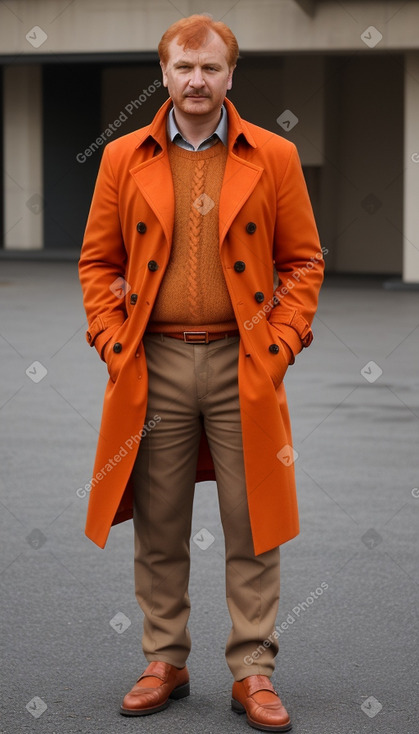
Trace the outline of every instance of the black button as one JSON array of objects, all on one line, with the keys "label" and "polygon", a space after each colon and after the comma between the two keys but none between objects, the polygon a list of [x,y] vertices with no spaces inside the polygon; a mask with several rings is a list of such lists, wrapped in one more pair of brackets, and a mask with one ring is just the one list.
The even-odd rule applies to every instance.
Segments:
[{"label": "black button", "polygon": [[148,263],[148,269],[153,272],[156,271],[157,271],[158,267],[159,267],[157,262],[154,260],[150,260]]},{"label": "black button", "polygon": [[276,354],[279,353],[280,350],[278,345],[276,344],[272,344],[269,346],[269,350],[272,354]]},{"label": "black button", "polygon": [[115,342],[114,346],[113,344],[113,352],[116,353],[120,353],[122,350],[122,344],[118,342]]},{"label": "black button", "polygon": [[246,232],[253,235],[257,228],[257,225],[253,222],[248,222],[246,226]]},{"label": "black button", "polygon": [[145,233],[147,230],[147,225],[143,222],[141,221],[137,223],[137,231],[141,234],[145,234]]},{"label": "black button", "polygon": [[130,299],[130,304],[135,305],[137,301],[138,297],[138,295],[134,293],[135,294],[131,294]]},{"label": "black button", "polygon": [[239,273],[243,272],[244,271],[246,266],[244,262],[242,261],[236,261],[234,265],[234,270]]},{"label": "black button", "polygon": [[256,302],[261,303],[264,301],[264,296],[263,292],[256,292],[254,297],[255,297]]}]

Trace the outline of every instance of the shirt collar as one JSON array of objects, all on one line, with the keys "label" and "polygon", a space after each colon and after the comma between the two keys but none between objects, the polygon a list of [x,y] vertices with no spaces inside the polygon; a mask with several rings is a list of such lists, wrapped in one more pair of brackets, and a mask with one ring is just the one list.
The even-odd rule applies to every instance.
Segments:
[{"label": "shirt collar", "polygon": [[213,134],[201,142],[198,147],[195,149],[192,144],[183,137],[176,123],[173,106],[170,110],[168,117],[168,122],[167,124],[169,137],[172,142],[179,136],[184,143],[192,150],[199,150],[203,146],[216,137],[218,137],[225,146],[227,146],[228,140],[228,116],[224,103],[221,108],[221,117],[216,129]]}]

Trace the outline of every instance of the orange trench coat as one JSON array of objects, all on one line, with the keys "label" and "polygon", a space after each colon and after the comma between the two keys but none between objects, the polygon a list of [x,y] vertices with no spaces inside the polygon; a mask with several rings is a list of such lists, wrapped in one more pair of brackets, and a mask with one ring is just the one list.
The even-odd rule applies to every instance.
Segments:
[{"label": "orange trench coat", "polygon": [[[293,463],[284,458],[292,441],[286,396],[282,380],[288,365],[281,339],[289,345],[294,355],[313,340],[310,326],[315,313],[324,265],[318,235],[296,147],[284,138],[242,120],[232,103],[225,100],[228,116],[228,153],[219,206],[219,254],[240,334],[238,376],[247,495],[255,555],[268,551],[299,534],[298,513]],[[104,548],[111,525],[132,518],[132,484],[130,478],[142,432],[154,429],[144,425],[147,403],[147,368],[142,339],[170,257],[175,208],[174,193],[167,149],[166,120],[171,103],[170,98],[159,110],[151,124],[106,145],[92,201],[79,264],[79,271],[88,323],[87,340],[101,355],[108,340],[118,344],[108,358],[109,380],[105,392],[102,419],[90,491],[85,535]],[[196,481],[215,478],[206,438],[202,436]],[[280,279],[274,299],[273,263]]]}]

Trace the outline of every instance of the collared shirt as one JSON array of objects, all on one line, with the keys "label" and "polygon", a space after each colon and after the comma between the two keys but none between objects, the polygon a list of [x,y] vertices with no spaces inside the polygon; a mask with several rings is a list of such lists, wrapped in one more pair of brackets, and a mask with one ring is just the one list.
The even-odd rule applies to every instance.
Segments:
[{"label": "collared shirt", "polygon": [[174,108],[172,107],[168,116],[168,123],[167,123],[170,140],[183,149],[193,151],[203,151],[208,149],[214,145],[220,140],[226,147],[228,140],[228,117],[225,106],[222,104],[221,111],[221,117],[217,127],[213,134],[201,142],[197,148],[196,148],[188,141],[183,137],[177,125],[174,114]]}]

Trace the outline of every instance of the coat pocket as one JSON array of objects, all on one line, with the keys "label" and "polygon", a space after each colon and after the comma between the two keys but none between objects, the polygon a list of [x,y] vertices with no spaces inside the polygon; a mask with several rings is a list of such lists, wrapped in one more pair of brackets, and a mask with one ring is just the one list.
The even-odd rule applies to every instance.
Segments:
[{"label": "coat pocket", "polygon": [[128,321],[127,319],[117,330],[106,345],[104,354],[109,376],[112,382],[116,382],[118,376],[124,361],[125,353],[127,345],[124,341],[124,335]]},{"label": "coat pocket", "polygon": [[[268,352],[269,358],[264,360],[265,365],[269,373],[276,390],[279,387],[283,380],[289,365],[288,358],[282,345],[280,337],[274,326],[271,323],[267,322],[272,337],[272,341],[268,347]],[[273,353],[270,348],[275,345],[278,347],[279,351]]]}]

